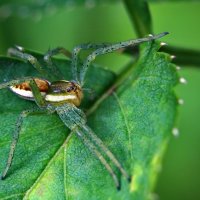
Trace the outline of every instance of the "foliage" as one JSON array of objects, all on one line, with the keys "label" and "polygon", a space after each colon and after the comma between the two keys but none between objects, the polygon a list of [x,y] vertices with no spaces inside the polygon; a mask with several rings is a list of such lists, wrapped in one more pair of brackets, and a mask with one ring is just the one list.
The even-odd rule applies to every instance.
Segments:
[{"label": "foliage", "polygon": [[[24,122],[13,164],[5,181],[0,181],[0,198],[5,199],[119,199],[151,199],[153,190],[161,164],[162,157],[167,145],[175,121],[177,100],[174,94],[174,87],[178,81],[178,77],[175,67],[171,62],[170,55],[159,52],[159,45],[154,43],[148,43],[139,48],[127,50],[136,59],[139,52],[140,56],[135,65],[131,64],[128,69],[122,67],[122,71],[117,75],[110,71],[98,66],[92,66],[87,75],[86,87],[94,91],[92,95],[86,93],[82,108],[88,115],[88,124],[94,131],[114,153],[133,177],[130,185],[122,176],[122,189],[117,191],[108,173],[100,163],[78,139],[74,134],[69,132],[56,115],[35,115],[27,117]],[[33,102],[28,102],[17,97],[8,90],[0,90],[0,97],[0,158],[4,161],[0,163],[0,172],[5,165],[16,119],[22,110],[35,106]],[[32,16],[37,17],[38,14],[50,13],[65,7],[69,8],[84,5],[89,8],[100,4],[115,3],[121,1],[103,1],[93,0],[89,1],[83,0],[78,1],[66,0],[55,1],[45,0],[39,3],[35,1],[12,1],[8,5],[7,1],[1,1],[0,14],[4,17],[19,15],[23,17]],[[139,1],[123,0],[139,38],[153,31],[151,17],[147,1]],[[29,63],[25,63],[20,60],[6,57],[0,57],[0,82],[21,76],[34,75],[39,76]],[[200,51],[169,46],[161,49],[169,53],[178,55],[177,63],[183,65],[191,63],[198,67]],[[58,65],[66,80],[70,79],[70,61],[59,59],[54,59],[54,63]],[[29,51],[43,63],[41,54]]]},{"label": "foliage", "polygon": [[[150,193],[150,189],[153,185],[156,170],[159,166],[161,157],[165,146],[169,138],[169,134],[173,126],[176,108],[176,99],[173,92],[173,88],[177,81],[177,74],[175,69],[175,65],[171,64],[169,55],[162,53],[156,53],[158,45],[150,43],[144,46],[139,59],[134,69],[129,75],[128,79],[119,85],[116,91],[111,94],[103,93],[106,95],[98,106],[94,106],[92,113],[90,113],[88,123],[109,148],[114,152],[133,177],[130,187],[126,180],[122,179],[122,187],[121,191],[117,191],[108,173],[83,144],[77,139],[76,135],[67,133],[66,128],[56,115],[51,116],[37,115],[27,117],[24,123],[16,153],[13,165],[6,179],[0,182],[1,197],[7,198],[24,196],[25,199],[61,199],[65,198],[80,199],[103,199],[107,198],[124,199],[132,199],[133,195],[136,199],[145,199]],[[5,90],[1,92],[1,105],[6,105],[1,110],[1,145],[0,154],[1,158],[6,158],[10,143],[10,136],[13,130],[15,122],[20,111],[28,107],[33,106],[32,102],[28,102],[17,97],[9,91]],[[91,67],[87,80],[88,86],[96,86],[94,88],[100,95],[112,83],[114,77],[111,73],[100,68]],[[6,72],[5,64],[9,68],[16,69],[21,67],[30,69],[30,65],[17,60],[12,59],[9,67],[7,58],[1,58],[1,72]],[[56,60],[58,66],[61,66],[61,72],[68,68],[69,62],[61,60]],[[1,164],[1,170],[5,164],[6,159]]]}]

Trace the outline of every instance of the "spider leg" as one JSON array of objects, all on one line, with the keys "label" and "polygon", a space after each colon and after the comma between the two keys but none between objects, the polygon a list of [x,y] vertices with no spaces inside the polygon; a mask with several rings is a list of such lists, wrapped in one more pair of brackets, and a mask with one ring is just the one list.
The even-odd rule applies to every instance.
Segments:
[{"label": "spider leg", "polygon": [[56,110],[59,116],[66,126],[73,131],[75,131],[79,137],[82,137],[84,143],[99,159],[103,158],[100,160],[102,163],[106,168],[113,178],[117,187],[118,187],[119,184],[119,180],[117,184],[115,174],[112,169],[113,168],[108,167],[110,166],[100,152],[99,153],[96,146],[91,142],[93,141],[99,147],[102,152],[104,152],[113,163],[128,180],[130,180],[130,178],[119,162],[107,147],[104,146],[102,141],[85,125],[86,123],[86,119],[84,113],[79,109],[73,105],[71,104],[66,104],[64,105],[56,108]]},{"label": "spider leg", "polygon": [[34,99],[37,105],[41,108],[45,108],[47,105],[45,100],[43,96],[42,96],[40,91],[34,79],[31,79],[29,83],[29,84],[31,88],[32,94],[33,92]]},{"label": "spider leg", "polygon": [[17,120],[16,123],[15,127],[16,127],[14,132],[12,142],[10,148],[10,150],[7,162],[4,170],[2,174],[0,179],[4,180],[7,174],[9,169],[10,169],[14,155],[15,150],[19,137],[19,136],[21,129],[23,121],[26,116],[30,114],[41,113],[45,111],[46,112],[45,110],[41,110],[40,108],[35,108],[33,109],[22,111]]},{"label": "spider leg", "polygon": [[84,83],[84,81],[85,75],[90,64],[98,55],[102,55],[105,54],[110,53],[119,49],[124,48],[131,46],[138,45],[138,44],[152,40],[154,40],[164,36],[165,35],[169,33],[165,32],[157,35],[149,35],[148,37],[136,39],[134,40],[130,40],[118,43],[112,44],[108,46],[104,47],[102,47],[94,51],[88,56],[83,64],[81,73],[80,74],[80,83],[82,87]]},{"label": "spider leg", "polygon": [[72,72],[74,80],[79,83],[80,82],[79,78],[80,80],[78,69],[78,60],[80,51],[83,50],[93,49],[106,47],[110,45],[111,44],[102,43],[104,44],[97,44],[85,43],[87,44],[82,44],[77,46],[73,48],[72,55]]},{"label": "spider leg", "polygon": [[126,178],[129,182],[131,179],[131,178],[126,171],[122,166],[120,163],[111,151],[104,145],[102,140],[95,134],[93,132],[88,126],[84,125],[82,128],[85,130],[88,135],[101,149],[109,158]]},{"label": "spider leg", "polygon": [[66,49],[62,47],[60,47],[50,50],[46,53],[45,53],[44,57],[44,61],[48,64],[53,72],[57,77],[62,77],[62,75],[60,71],[57,67],[57,66],[54,65],[51,58],[52,57],[55,55],[60,54],[62,54],[69,58],[71,58],[72,57],[71,52]]},{"label": "spider leg", "polygon": [[77,134],[82,140],[86,147],[88,147],[90,151],[94,154],[105,167],[111,176],[115,184],[117,189],[119,190],[120,188],[120,183],[115,173],[110,165],[103,156],[97,149],[94,144],[90,142],[87,138],[88,137],[85,137],[84,133],[81,133],[83,132],[79,130],[81,129],[76,129],[75,131]]},{"label": "spider leg", "polygon": [[32,64],[32,65],[37,71],[43,75],[47,75],[47,73],[45,69],[43,68],[35,57],[27,53],[24,53],[23,50],[25,50],[21,47],[17,47],[15,48],[9,48],[8,51],[8,55],[23,59],[23,60],[27,61]]},{"label": "spider leg", "polygon": [[25,77],[21,78],[10,81],[2,83],[0,83],[0,89],[2,89],[15,85],[25,82],[28,82],[34,78],[32,77]]}]

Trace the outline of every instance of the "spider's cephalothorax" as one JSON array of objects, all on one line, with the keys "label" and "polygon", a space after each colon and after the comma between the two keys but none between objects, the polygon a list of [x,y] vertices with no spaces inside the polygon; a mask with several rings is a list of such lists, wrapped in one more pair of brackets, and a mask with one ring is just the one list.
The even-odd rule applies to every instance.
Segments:
[{"label": "spider's cephalothorax", "polygon": [[[49,81],[42,79],[35,78],[34,80],[39,90],[47,103],[48,103],[56,105],[60,105],[66,103],[70,103],[76,106],[79,106],[83,97],[83,93],[81,88],[79,84],[78,84],[73,81],[59,80],[61,81],[55,81],[51,83]],[[34,96],[31,90],[29,83],[25,82],[23,82],[23,83],[12,86],[10,88],[14,93],[25,99],[31,100],[35,100]]]},{"label": "spider's cephalothorax", "polygon": [[[70,130],[74,132],[99,160],[107,170],[113,179],[115,184],[118,189],[120,188],[120,181],[112,165],[108,162],[111,161],[126,179],[130,181],[130,177],[129,175],[115,156],[104,144],[102,140],[86,125],[86,117],[82,110],[77,108],[80,104],[83,97],[82,87],[84,83],[85,76],[89,66],[96,56],[112,52],[119,49],[135,45],[162,37],[168,33],[166,32],[156,35],[150,35],[147,37],[134,40],[130,40],[114,44],[85,44],[77,46],[73,49],[72,56],[65,48],[58,48],[48,51],[43,60],[48,63],[48,68],[55,72],[58,76],[59,70],[53,64],[51,57],[57,54],[61,53],[71,58],[73,81],[62,80],[51,82],[45,79],[41,78],[24,77],[6,82],[0,84],[0,89],[8,87],[16,94],[21,97],[28,100],[34,100],[38,106],[38,108],[29,109],[21,112],[15,126],[14,134],[6,166],[2,174],[1,179],[5,178],[11,166],[15,150],[16,144],[17,144],[23,121],[26,116],[33,113],[42,113],[40,112],[51,113],[56,112],[62,121]],[[46,70],[37,60],[37,59],[28,53],[26,53],[22,47],[9,48],[8,55],[20,58],[31,63],[40,74],[40,77],[48,77],[45,75],[50,75]],[[79,73],[78,66],[78,55],[81,49],[96,49],[85,59]]]},{"label": "spider's cephalothorax", "polygon": [[45,100],[48,102],[58,104],[67,103],[71,103],[75,105],[75,106],[79,106],[83,97],[83,95],[81,87],[76,83],[72,81],[68,81],[62,80],[60,81],[58,81],[52,82],[49,88],[45,97]]}]

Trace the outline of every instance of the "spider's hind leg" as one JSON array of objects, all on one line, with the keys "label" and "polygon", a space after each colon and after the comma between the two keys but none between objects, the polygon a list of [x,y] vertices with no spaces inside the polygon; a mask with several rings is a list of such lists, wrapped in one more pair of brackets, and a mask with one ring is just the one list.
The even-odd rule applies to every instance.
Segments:
[{"label": "spider's hind leg", "polygon": [[33,109],[22,111],[17,120],[15,126],[15,128],[12,141],[10,148],[10,150],[7,162],[2,174],[0,178],[0,179],[4,180],[7,174],[9,169],[10,169],[13,159],[15,151],[16,146],[18,141],[21,129],[24,119],[27,115],[32,114],[44,112],[44,110],[43,112],[40,108],[37,108]]}]

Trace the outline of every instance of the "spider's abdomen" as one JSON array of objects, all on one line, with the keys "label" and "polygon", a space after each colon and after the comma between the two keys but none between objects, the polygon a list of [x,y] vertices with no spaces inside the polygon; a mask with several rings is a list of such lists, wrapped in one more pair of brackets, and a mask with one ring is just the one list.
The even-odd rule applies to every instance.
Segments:
[{"label": "spider's abdomen", "polygon": [[[23,83],[11,86],[10,85],[10,90],[19,96],[25,99],[30,100],[34,100],[34,97],[28,82],[23,82]],[[44,96],[45,96],[47,92],[49,89],[50,83],[47,81],[42,79],[38,79],[36,78],[34,79],[43,97]]]},{"label": "spider's abdomen", "polygon": [[[75,105],[75,106],[79,106],[83,97],[82,89],[81,88],[77,83],[70,81],[60,80],[62,81],[56,81],[51,83],[46,80],[35,78],[37,79],[34,79],[40,91],[46,102],[50,104],[59,105],[66,103],[71,103]],[[29,100],[34,100],[34,97],[29,84],[28,82],[23,82],[23,83],[15,85],[10,87],[11,91],[23,98]]]},{"label": "spider's abdomen", "polygon": [[53,104],[57,104],[70,103],[74,104],[75,106],[79,106],[83,97],[83,95],[81,87],[76,83],[72,81],[68,81],[63,80],[59,81],[52,82],[46,95],[45,98],[46,101]]}]

